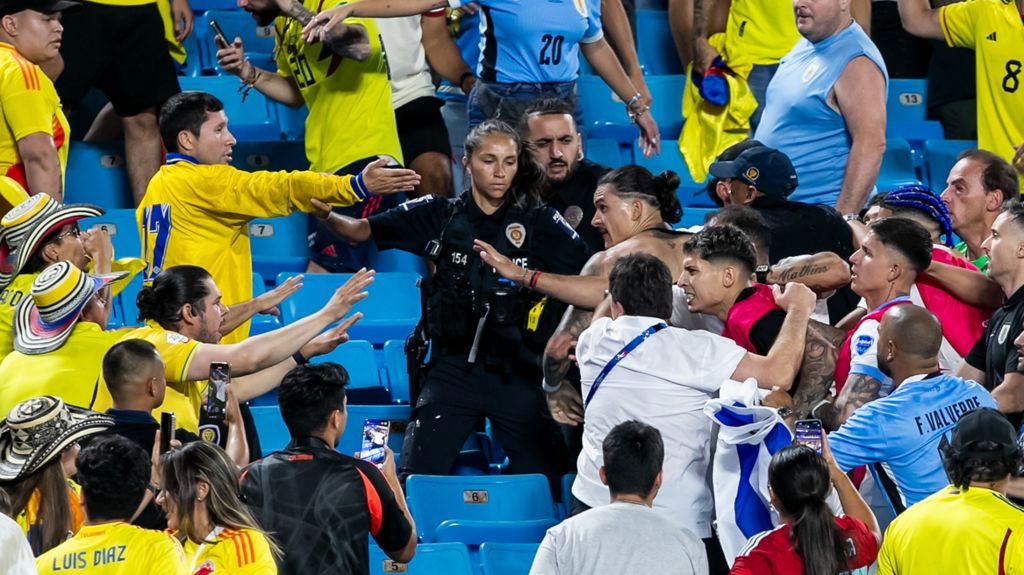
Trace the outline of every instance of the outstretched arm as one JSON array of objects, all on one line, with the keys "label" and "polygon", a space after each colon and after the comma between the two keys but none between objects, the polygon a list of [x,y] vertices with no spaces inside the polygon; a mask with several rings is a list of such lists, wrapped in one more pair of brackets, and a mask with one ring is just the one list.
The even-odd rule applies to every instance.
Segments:
[{"label": "outstretched arm", "polygon": [[223,317],[220,332],[222,336],[229,334],[258,313],[268,313],[272,315],[279,315],[276,306],[289,296],[302,288],[302,275],[290,277],[286,282],[272,290],[245,302],[230,306]]},{"label": "outstretched arm", "polygon": [[771,284],[783,285],[790,282],[802,283],[818,294],[830,292],[848,284],[850,280],[850,269],[849,264],[836,254],[831,252],[822,252],[815,254],[789,257],[781,260],[770,268],[766,278],[766,283]]},{"label": "outstretched arm", "polygon": [[311,202],[314,209],[314,216],[323,223],[334,234],[351,242],[363,242],[372,239],[372,230],[367,219],[363,218],[358,219],[332,212],[329,206],[314,198]]},{"label": "outstretched arm", "polygon": [[[308,38],[305,42],[320,41],[336,54],[340,56],[362,62],[369,58],[371,51],[370,41],[365,27],[359,24],[347,24],[340,20],[329,28],[322,27]],[[276,0],[279,6],[284,14],[300,23],[304,27],[309,25],[316,15],[301,3],[293,0]]]},{"label": "outstretched arm", "polygon": [[587,310],[592,310],[598,306],[604,298],[604,293],[608,288],[608,272],[609,262],[605,252],[594,254],[583,267],[579,276],[562,275],[530,270],[515,264],[511,259],[497,251],[493,246],[480,240],[475,240],[474,249],[478,251],[483,262],[491,266],[504,278],[570,305]]},{"label": "outstretched arm", "polygon": [[940,262],[933,261],[925,273],[937,281],[953,295],[967,304],[985,309],[996,309],[1001,305],[1004,298],[1003,290],[996,282],[980,272],[958,267]]},{"label": "outstretched arm", "polygon": [[903,27],[907,32],[919,37],[942,40],[944,36],[939,17],[940,9],[932,9],[928,0],[898,0],[898,8]]}]

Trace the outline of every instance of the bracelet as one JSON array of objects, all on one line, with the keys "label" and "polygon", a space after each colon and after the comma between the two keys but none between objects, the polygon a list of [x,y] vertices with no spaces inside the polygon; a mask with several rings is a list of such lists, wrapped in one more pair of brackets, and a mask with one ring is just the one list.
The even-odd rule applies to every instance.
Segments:
[{"label": "bracelet", "polygon": [[519,283],[521,286],[525,287],[529,284],[528,283],[527,277],[529,273],[529,269],[525,268],[523,268],[522,275],[522,277]]},{"label": "bracelet", "polygon": [[300,351],[296,351],[292,356],[293,360],[299,365],[304,365],[309,363],[309,360],[302,355]]},{"label": "bracelet", "polygon": [[243,104],[248,94],[259,80],[262,74],[262,70],[259,69],[246,59],[246,62],[250,64],[250,68],[251,72],[248,79],[242,79],[243,86],[238,89],[242,96],[241,100]]},{"label": "bracelet", "polygon": [[547,382],[546,378],[542,380],[542,388],[544,392],[549,393],[553,393],[557,392],[560,388],[562,384],[561,382],[554,386],[549,386]]},{"label": "bracelet", "polygon": [[632,124],[636,124],[638,119],[648,112],[650,108],[645,106],[636,112],[629,112],[628,116]]},{"label": "bracelet", "polygon": [[160,486],[151,482],[146,485],[146,489],[151,492],[155,496],[159,495],[160,490]]},{"label": "bracelet", "polygon": [[539,278],[542,272],[539,271],[534,271],[532,277],[530,281],[529,287],[530,291],[535,289]]},{"label": "bracelet", "polygon": [[816,415],[816,410],[820,408],[822,405],[831,403],[828,399],[823,399],[814,405],[809,412],[813,418],[820,419]]},{"label": "bracelet", "polygon": [[842,219],[846,222],[854,221],[859,220],[859,215],[854,213],[850,213],[846,214],[843,214]]},{"label": "bracelet", "polygon": [[628,102],[626,105],[627,112],[630,112],[634,104],[638,102],[642,97],[640,93],[636,93]]}]

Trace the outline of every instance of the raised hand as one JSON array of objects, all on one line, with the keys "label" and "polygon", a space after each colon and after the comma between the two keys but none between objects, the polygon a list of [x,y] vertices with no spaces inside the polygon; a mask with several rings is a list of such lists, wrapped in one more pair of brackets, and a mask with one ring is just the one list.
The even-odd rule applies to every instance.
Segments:
[{"label": "raised hand", "polygon": [[319,335],[304,346],[300,351],[303,357],[308,359],[330,353],[339,346],[349,341],[348,330],[358,321],[364,316],[361,312],[357,312],[335,327]]},{"label": "raised hand", "polygon": [[280,316],[280,312],[277,307],[282,301],[302,288],[303,275],[298,275],[290,278],[283,283],[272,290],[257,297],[259,304],[259,313],[276,316]]},{"label": "raised hand", "polygon": [[366,298],[369,294],[365,290],[374,280],[375,271],[362,268],[340,287],[335,292],[322,311],[329,314],[333,317],[332,321],[338,321],[346,316],[354,304]]},{"label": "raised hand", "polygon": [[412,191],[420,182],[420,175],[413,170],[397,168],[388,168],[388,160],[381,158],[367,165],[362,172],[363,180],[370,193],[376,195],[381,195]]}]

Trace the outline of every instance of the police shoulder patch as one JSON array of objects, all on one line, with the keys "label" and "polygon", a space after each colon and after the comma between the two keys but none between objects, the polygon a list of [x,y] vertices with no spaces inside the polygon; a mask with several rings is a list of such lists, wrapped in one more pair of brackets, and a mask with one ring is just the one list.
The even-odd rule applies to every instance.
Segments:
[{"label": "police shoulder patch", "polygon": [[855,351],[857,355],[861,355],[868,351],[872,345],[874,341],[873,337],[869,335],[862,335],[858,336],[854,344]]}]

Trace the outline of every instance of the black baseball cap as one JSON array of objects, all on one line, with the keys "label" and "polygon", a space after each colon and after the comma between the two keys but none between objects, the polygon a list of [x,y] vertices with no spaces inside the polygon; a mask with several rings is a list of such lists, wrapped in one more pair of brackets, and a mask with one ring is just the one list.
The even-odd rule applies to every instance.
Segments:
[{"label": "black baseball cap", "polygon": [[[735,160],[740,154],[749,149],[756,148],[765,146],[760,141],[753,139],[749,139],[743,141],[728,148],[724,151],[716,158],[716,162],[729,161]],[[723,208],[724,204],[717,195],[716,190],[717,178],[713,177],[708,180],[704,190],[716,205]],[[700,195],[701,191],[699,190],[694,192],[694,196]]]},{"label": "black baseball cap", "polygon": [[762,146],[748,149],[731,161],[717,161],[710,166],[709,171],[712,176],[719,179],[733,178],[741,180],[766,195],[785,198],[790,195],[797,186],[798,182],[796,172],[789,158],[778,150]]},{"label": "black baseball cap", "polygon": [[4,16],[18,13],[25,10],[31,10],[45,14],[51,14],[59,12],[71,12],[75,11],[81,7],[81,3],[70,0],[0,0],[0,16]]},{"label": "black baseball cap", "polygon": [[[1019,448],[1017,432],[1014,427],[1002,413],[993,408],[978,408],[962,416],[952,430],[950,445],[958,451],[965,452],[972,457],[979,456],[1000,457],[1013,454]],[[989,442],[997,444],[999,448],[993,451],[976,452],[976,445],[981,442]]]}]

